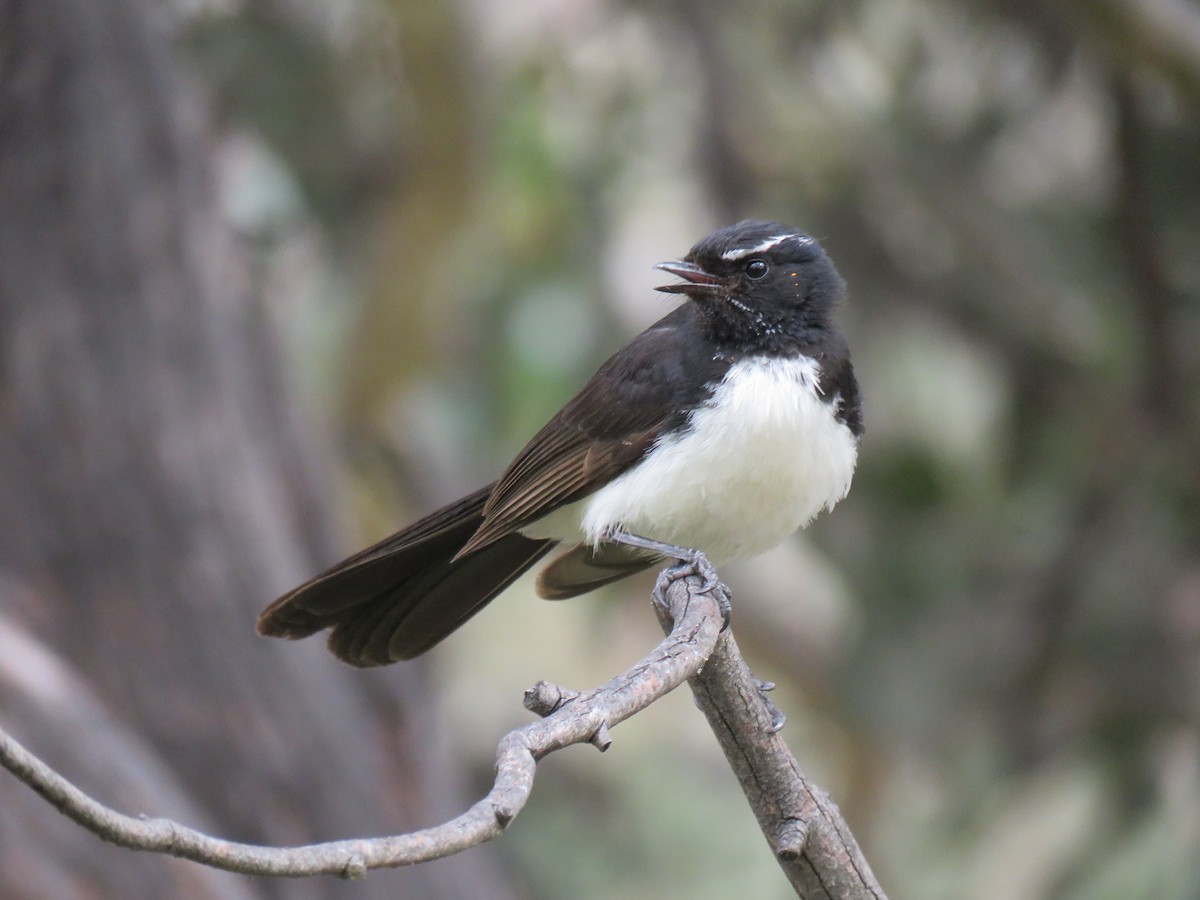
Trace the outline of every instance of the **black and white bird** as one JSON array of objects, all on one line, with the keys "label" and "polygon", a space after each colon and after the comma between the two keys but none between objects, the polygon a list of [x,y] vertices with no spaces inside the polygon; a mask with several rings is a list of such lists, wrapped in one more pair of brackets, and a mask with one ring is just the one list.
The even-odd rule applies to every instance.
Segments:
[{"label": "black and white bird", "polygon": [[656,266],[682,280],[657,289],[686,296],[688,300],[607,360],[580,391],[534,436],[497,481],[449,505],[336,565],[273,602],[257,624],[260,634],[298,639],[330,628],[329,647],[338,657],[355,666],[376,666],[414,657],[433,647],[560,544],[568,548],[539,572],[536,590],[545,599],[568,599],[674,557],[701,565],[754,556],[775,545],[843,498],[851,485],[862,427],[860,397],[846,341],[831,313],[845,294],[844,280],[813,237],[778,222],[744,221],[717,231],[694,246],[685,258]]}]

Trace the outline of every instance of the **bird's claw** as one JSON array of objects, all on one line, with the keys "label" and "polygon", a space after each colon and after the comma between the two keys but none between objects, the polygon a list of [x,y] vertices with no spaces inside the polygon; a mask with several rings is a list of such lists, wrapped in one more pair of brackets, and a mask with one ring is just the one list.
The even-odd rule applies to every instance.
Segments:
[{"label": "bird's claw", "polygon": [[657,578],[653,594],[655,601],[662,606],[667,606],[666,591],[674,581],[695,575],[703,579],[697,594],[710,594],[715,600],[722,615],[722,632],[730,627],[732,611],[729,588],[720,580],[716,569],[702,552],[694,551],[692,555],[683,559],[675,565],[663,569]]},{"label": "bird's claw", "polygon": [[687,564],[703,581],[699,593],[711,594],[717,603],[723,619],[722,631],[727,630],[731,624],[732,608],[729,588],[720,580],[716,569],[703,552],[697,551],[694,558]]},{"label": "bird's claw", "polygon": [[759,695],[771,720],[770,726],[766,729],[766,733],[772,735],[778,733],[784,726],[786,722],[786,716],[774,703],[766,693],[773,690],[776,686],[774,682],[761,680],[754,676],[754,681],[757,687]]},{"label": "bird's claw", "polygon": [[716,569],[702,551],[653,540],[618,529],[608,536],[609,540],[679,560],[677,564],[664,569],[659,573],[652,596],[655,603],[664,608],[669,605],[666,599],[666,592],[672,582],[694,575],[703,579],[698,593],[711,595],[716,601],[723,618],[722,631],[729,629],[732,612],[729,589],[720,580]]}]

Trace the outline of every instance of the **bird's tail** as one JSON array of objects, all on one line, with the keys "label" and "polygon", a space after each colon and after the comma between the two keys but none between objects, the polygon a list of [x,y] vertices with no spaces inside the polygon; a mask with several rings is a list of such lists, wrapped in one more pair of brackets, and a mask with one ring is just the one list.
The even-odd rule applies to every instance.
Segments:
[{"label": "bird's tail", "polygon": [[339,658],[358,667],[383,665],[417,656],[444,639],[553,548],[555,541],[529,539],[517,533],[508,534],[460,559],[453,557],[481,525],[483,508],[491,489],[490,485],[427,516],[378,543],[337,564],[275,601],[259,615],[259,634],[296,639],[330,628],[329,649]]}]

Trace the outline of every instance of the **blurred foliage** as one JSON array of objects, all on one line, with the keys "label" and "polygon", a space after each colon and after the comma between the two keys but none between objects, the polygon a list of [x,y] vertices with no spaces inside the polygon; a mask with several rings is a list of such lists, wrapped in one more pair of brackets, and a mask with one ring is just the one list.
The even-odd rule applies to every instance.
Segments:
[{"label": "blurred foliage", "polygon": [[[728,5],[604,0],[412,2],[250,0],[189,6],[183,31],[200,72],[217,89],[240,155],[266,160],[255,178],[229,179],[231,200],[261,248],[261,275],[291,320],[296,376],[314,384],[339,423],[367,526],[355,543],[488,478],[610,351],[669,308],[653,292],[652,263],[676,256],[714,227],[744,216],[783,218],[818,235],[852,287],[844,314],[868,406],[860,469],[851,497],[787,549],[732,573],[737,627],[758,674],[784,683],[791,746],[841,803],[883,882],[896,896],[1002,898],[1200,896],[1200,356],[1200,39],[1200,11],[1181,0],[1077,0],[1067,4],[752,0]],[[644,762],[619,765],[578,751],[557,762],[506,842],[531,895],[693,897],[786,894],[706,735],[680,710],[648,714],[617,731],[615,754],[635,728]],[[486,774],[495,737],[521,719],[517,693],[538,676],[591,685],[630,662],[656,638],[641,581],[610,600],[547,606],[519,586],[441,650],[443,680],[469,760]],[[284,211],[259,197],[266,182],[294,185],[299,199]],[[495,720],[467,713],[483,697]],[[792,643],[770,637],[786,621]]]}]

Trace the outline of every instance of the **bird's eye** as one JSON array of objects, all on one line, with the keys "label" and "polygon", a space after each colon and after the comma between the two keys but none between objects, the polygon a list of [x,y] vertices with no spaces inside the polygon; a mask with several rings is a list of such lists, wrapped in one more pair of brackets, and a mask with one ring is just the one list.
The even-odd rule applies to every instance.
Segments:
[{"label": "bird's eye", "polygon": [[769,266],[766,261],[759,259],[753,259],[746,264],[745,271],[748,277],[753,280],[759,280],[766,276],[769,270]]}]

